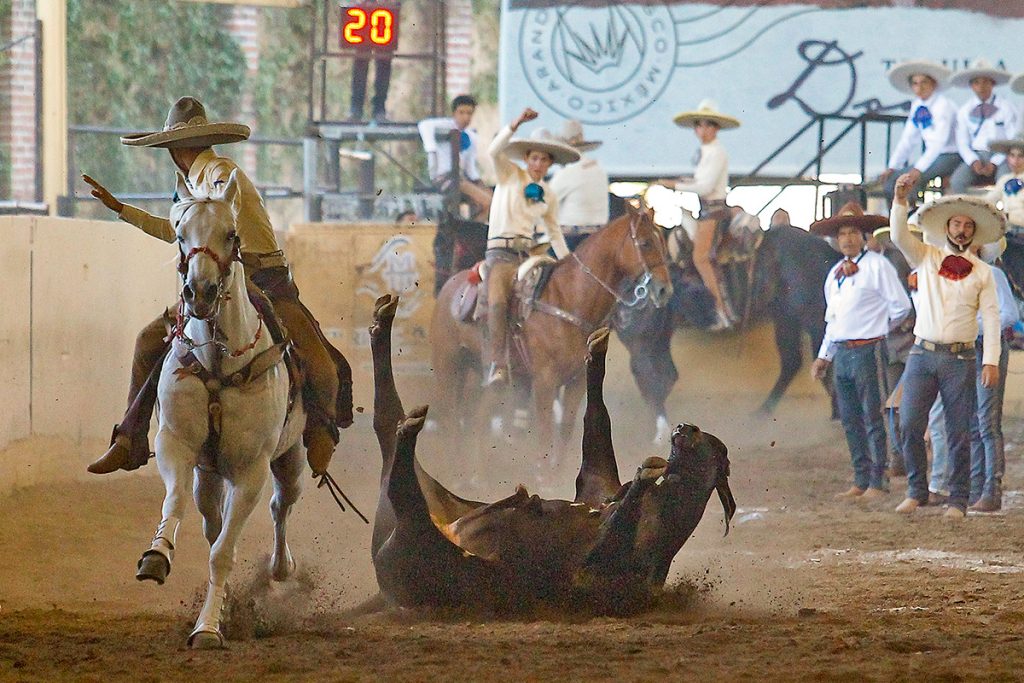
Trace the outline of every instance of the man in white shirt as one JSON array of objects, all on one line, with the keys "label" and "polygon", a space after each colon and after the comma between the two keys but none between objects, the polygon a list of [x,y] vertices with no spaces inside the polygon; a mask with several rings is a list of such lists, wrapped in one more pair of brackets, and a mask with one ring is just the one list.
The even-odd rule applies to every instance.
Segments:
[{"label": "man in white shirt", "polygon": [[730,328],[736,321],[721,291],[714,263],[710,260],[717,222],[729,214],[725,201],[728,188],[728,155],[717,137],[720,130],[737,128],[740,124],[738,119],[719,112],[713,100],[705,99],[698,106],[697,110],[681,113],[674,117],[674,122],[679,126],[692,128],[701,144],[693,179],[662,179],[660,184],[680,192],[693,192],[698,195],[701,207],[697,229],[693,242],[693,262],[705,285],[715,301],[717,321],[710,329],[718,331]]},{"label": "man in white shirt", "polygon": [[429,176],[432,182],[444,192],[456,181],[452,177],[453,165],[452,146],[448,140],[438,141],[438,135],[455,130],[459,131],[460,142],[458,155],[460,176],[458,180],[459,191],[475,205],[474,218],[481,221],[485,220],[490,208],[492,193],[482,182],[477,162],[478,138],[477,131],[470,126],[478,102],[472,96],[463,94],[454,98],[451,104],[452,116],[421,120],[417,126],[427,158]]},{"label": "man in white shirt", "polygon": [[[889,71],[888,78],[895,89],[914,96],[904,128],[882,177],[886,196],[891,205],[896,177],[909,172],[916,180],[910,196],[916,197],[933,178],[952,174],[960,163],[956,139],[956,106],[939,92],[946,84],[951,74],[950,70],[940,64],[924,61],[912,61],[899,64]],[[910,161],[914,153],[921,149],[923,144],[924,150],[911,166]]]},{"label": "man in white shirt", "polygon": [[945,411],[950,465],[948,469],[950,494],[946,516],[952,519],[963,519],[969,500],[970,433],[972,417],[977,405],[975,391],[977,318],[981,313],[983,334],[981,382],[985,387],[995,387],[999,379],[1000,327],[996,287],[990,266],[969,251],[970,245],[999,241],[1006,225],[1001,211],[981,198],[950,195],[924,205],[916,214],[925,242],[911,235],[907,226],[908,195],[914,180],[906,174],[897,180],[890,222],[892,239],[917,271],[918,292],[914,343],[904,372],[900,419],[908,481],[907,497],[895,510],[907,515],[928,502],[927,462],[923,438],[929,413],[937,395],[941,395]]},{"label": "man in white shirt", "polygon": [[601,146],[601,141],[589,141],[585,139],[581,123],[577,119],[566,120],[559,138],[581,153],[580,161],[562,167],[551,177],[550,184],[557,198],[559,210],[558,219],[569,250],[574,251],[579,243],[605,226],[609,222],[608,176],[598,160],[583,154]]},{"label": "man in white shirt", "polygon": [[844,258],[831,269],[824,284],[826,303],[826,331],[818,356],[812,366],[812,376],[824,380],[830,363],[834,367],[833,378],[840,417],[845,431],[854,472],[854,482],[850,489],[836,496],[837,500],[874,500],[886,496],[887,443],[882,406],[889,389],[885,380],[887,362],[885,336],[911,312],[911,303],[896,270],[884,256],[867,248],[867,235],[888,222],[884,216],[866,215],[857,203],[848,203],[834,216],[810,225],[811,232],[826,237],[834,237]]},{"label": "man in white shirt", "polygon": [[1008,220],[1007,233],[1018,234],[1024,232],[1024,131],[1015,138],[1002,140],[994,140],[989,143],[990,150],[996,153],[1005,154],[1009,172],[999,177],[994,187],[986,197],[991,203],[1001,203]]},{"label": "man in white shirt", "polygon": [[[570,253],[557,220],[558,204],[554,193],[544,179],[552,163],[566,164],[577,161],[580,156],[576,150],[553,137],[545,129],[536,129],[529,139],[511,137],[521,125],[539,117],[536,111],[526,108],[512,123],[502,128],[491,143],[489,150],[495,168],[497,183],[491,205],[487,246],[485,257],[487,268],[488,326],[490,341],[490,366],[484,385],[505,382],[509,379],[507,348],[508,300],[513,288],[518,267],[536,244],[535,235],[547,235],[557,257],[561,259]],[[513,162],[513,158],[523,159],[526,169]]]},{"label": "man in white shirt", "polygon": [[991,140],[1013,138],[1019,129],[1019,115],[1015,106],[1007,98],[1001,98],[993,92],[995,87],[1009,82],[1010,74],[982,59],[976,61],[968,68],[955,74],[950,81],[953,86],[970,87],[974,95],[958,109],[956,134],[958,147],[962,162],[950,179],[951,192],[957,194],[965,192],[974,184],[981,181],[994,182],[996,176],[1008,172],[1004,154],[990,152],[989,145]]}]

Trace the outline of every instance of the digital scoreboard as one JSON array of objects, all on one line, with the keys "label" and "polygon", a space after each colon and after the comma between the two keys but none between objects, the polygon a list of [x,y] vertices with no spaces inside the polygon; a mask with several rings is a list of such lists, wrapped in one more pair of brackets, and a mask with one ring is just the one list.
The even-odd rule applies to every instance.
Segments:
[{"label": "digital scoreboard", "polygon": [[398,44],[399,8],[397,4],[393,6],[369,3],[365,4],[341,6],[340,46],[346,48],[378,52],[395,52]]}]

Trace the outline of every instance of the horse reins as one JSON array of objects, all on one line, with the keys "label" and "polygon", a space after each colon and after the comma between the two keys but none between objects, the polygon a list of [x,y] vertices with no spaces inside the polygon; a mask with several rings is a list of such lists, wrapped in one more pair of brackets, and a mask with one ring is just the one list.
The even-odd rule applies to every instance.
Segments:
[{"label": "horse reins", "polygon": [[612,296],[619,304],[628,308],[635,307],[649,296],[650,292],[649,284],[653,279],[653,269],[665,265],[664,258],[660,263],[650,267],[644,257],[643,252],[639,244],[637,230],[640,218],[638,214],[630,217],[630,237],[639,259],[644,269],[644,273],[634,286],[632,302],[626,300],[592,271],[588,266],[581,261],[575,252],[571,253],[581,270],[595,281]]}]

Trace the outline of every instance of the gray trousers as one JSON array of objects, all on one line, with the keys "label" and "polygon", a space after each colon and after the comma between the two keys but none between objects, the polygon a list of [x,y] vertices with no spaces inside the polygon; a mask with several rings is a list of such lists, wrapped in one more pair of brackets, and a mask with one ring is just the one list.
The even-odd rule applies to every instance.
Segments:
[{"label": "gray trousers", "polygon": [[[958,168],[954,171],[950,181],[950,188],[952,193],[957,194],[963,194],[976,182],[990,177],[986,176],[981,176],[974,171],[969,164],[962,161]],[[1007,162],[1005,160],[997,166],[995,174],[991,179],[993,181],[1002,175],[1010,172]],[[979,159],[984,162],[988,162],[994,153],[987,151],[977,151]]]},{"label": "gray trousers", "polygon": [[[910,191],[910,198],[916,198],[933,178],[947,176],[953,173],[961,163],[961,157],[955,152],[941,153],[922,173],[918,181]],[[914,167],[911,165],[899,170],[891,175],[885,182],[884,192],[890,206],[892,205],[895,184],[898,177],[910,171]]]}]

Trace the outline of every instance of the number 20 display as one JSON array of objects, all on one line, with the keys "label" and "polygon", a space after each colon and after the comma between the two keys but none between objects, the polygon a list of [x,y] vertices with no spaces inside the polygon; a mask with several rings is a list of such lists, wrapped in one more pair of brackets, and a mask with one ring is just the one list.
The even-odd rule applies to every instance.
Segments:
[{"label": "number 20 display", "polygon": [[399,12],[397,6],[392,7],[356,5],[358,6],[341,6],[341,47],[392,52],[397,49]]}]

